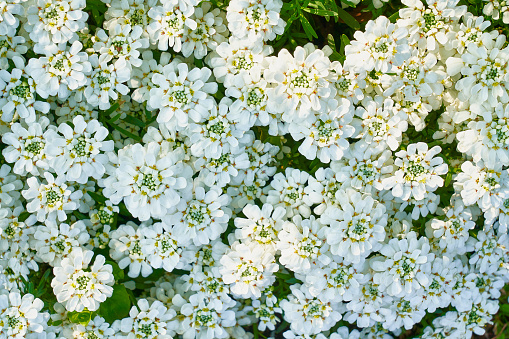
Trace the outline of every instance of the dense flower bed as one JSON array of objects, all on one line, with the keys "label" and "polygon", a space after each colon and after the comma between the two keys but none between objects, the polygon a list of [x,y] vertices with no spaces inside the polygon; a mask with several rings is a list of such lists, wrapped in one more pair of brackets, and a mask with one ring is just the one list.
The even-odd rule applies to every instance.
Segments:
[{"label": "dense flower bed", "polygon": [[[290,50],[275,44],[295,19],[282,20],[281,11],[302,11],[280,0],[234,0],[224,3],[189,0],[0,0],[0,311],[0,338],[307,338],[324,339],[394,338],[427,319],[412,337],[464,339],[483,332],[499,309],[500,291],[509,280],[509,48],[504,34],[492,28],[488,17],[474,16],[457,0],[405,0],[396,16],[379,16],[342,43],[343,56],[332,43],[320,49],[311,42]],[[509,7],[504,2],[486,1],[483,14],[509,23]],[[347,12],[329,0],[307,12],[331,18]],[[303,15],[301,37],[317,34]],[[385,6],[385,1],[372,1],[374,8]]]}]

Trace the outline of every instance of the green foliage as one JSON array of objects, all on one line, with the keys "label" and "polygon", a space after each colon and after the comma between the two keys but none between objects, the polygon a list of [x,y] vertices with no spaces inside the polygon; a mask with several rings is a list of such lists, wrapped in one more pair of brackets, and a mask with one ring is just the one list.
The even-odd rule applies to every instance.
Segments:
[{"label": "green foliage", "polygon": [[108,298],[101,304],[99,309],[98,314],[104,318],[107,322],[112,323],[114,320],[121,319],[128,316],[131,306],[131,299],[124,285],[118,284],[113,287],[113,292],[112,296]]}]

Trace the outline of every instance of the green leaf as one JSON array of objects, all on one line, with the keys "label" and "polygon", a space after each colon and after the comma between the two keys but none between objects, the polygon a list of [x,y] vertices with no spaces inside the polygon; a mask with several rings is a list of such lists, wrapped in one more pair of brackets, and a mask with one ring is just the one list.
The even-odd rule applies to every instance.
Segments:
[{"label": "green leaf", "polygon": [[112,266],[113,272],[112,272],[114,277],[116,281],[120,280],[124,278],[124,270],[121,269],[116,262],[112,261],[105,261],[105,264],[108,264]]},{"label": "green leaf", "polygon": [[500,312],[504,314],[509,314],[509,304],[502,304],[500,307]]},{"label": "green leaf", "polygon": [[111,324],[115,320],[124,318],[128,316],[131,306],[129,295],[124,285],[119,284],[113,287],[113,292],[112,296],[106,299],[101,305],[99,309],[99,315],[103,317],[107,322]]},{"label": "green leaf", "polygon": [[[115,103],[115,104],[111,106],[108,110],[104,111],[104,114],[108,116],[109,116],[114,112],[120,107],[120,105],[119,103]],[[120,117],[120,114],[118,114],[118,116],[115,120],[111,120],[109,121],[114,121]]]},{"label": "green leaf", "polygon": [[111,127],[115,129],[125,136],[129,137],[138,142],[141,142],[142,138],[139,136],[132,133],[117,125],[118,124],[110,123],[108,121],[108,123]]},{"label": "green leaf", "polygon": [[329,10],[321,9],[309,8],[310,7],[302,9],[305,11],[312,14],[322,16],[337,16],[338,14],[339,13]]},{"label": "green leaf", "polygon": [[338,14],[339,16],[344,22],[346,24],[350,27],[356,30],[358,30],[360,29],[360,25],[358,21],[351,15],[347,12],[341,8],[338,8]]},{"label": "green leaf", "polygon": [[395,23],[397,20],[398,18],[399,20],[399,11],[396,11],[395,13],[390,16],[389,15],[389,19],[391,23]]},{"label": "green leaf", "polygon": [[135,125],[143,129],[146,125],[144,122],[139,119],[138,118],[127,115],[123,120],[128,123]]},{"label": "green leaf", "polygon": [[313,38],[319,38],[309,22],[305,16],[301,13],[299,17],[301,23],[303,28],[307,35],[309,40],[313,40]]},{"label": "green leaf", "polygon": [[90,321],[92,317],[93,312],[86,310],[85,311],[79,312],[69,312],[67,316],[69,320],[73,323],[80,324],[84,326],[86,326]]},{"label": "green leaf", "polygon": [[105,197],[94,192],[87,192],[92,198],[93,199],[98,203],[105,204],[107,199]]}]

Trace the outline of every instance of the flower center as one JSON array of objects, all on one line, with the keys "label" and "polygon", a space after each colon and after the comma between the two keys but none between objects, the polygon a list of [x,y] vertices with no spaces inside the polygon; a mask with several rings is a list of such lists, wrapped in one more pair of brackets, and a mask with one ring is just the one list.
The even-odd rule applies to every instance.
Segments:
[{"label": "flower center", "polygon": [[35,156],[41,153],[41,150],[44,148],[45,144],[44,142],[40,141],[30,140],[26,140],[25,143],[25,149],[28,153],[32,153],[32,156]]},{"label": "flower center", "polygon": [[29,85],[27,80],[23,79],[20,84],[10,90],[9,93],[10,95],[15,96],[21,99],[25,100],[32,99],[32,94],[30,89],[30,85]]},{"label": "flower center", "polygon": [[75,144],[72,149],[75,156],[82,157],[87,156],[90,154],[89,145],[86,140],[85,137],[81,136],[77,138],[77,142]]},{"label": "flower center", "polygon": [[63,200],[63,198],[61,194],[52,189],[48,189],[46,192],[46,198],[47,204],[51,207],[58,202]]}]

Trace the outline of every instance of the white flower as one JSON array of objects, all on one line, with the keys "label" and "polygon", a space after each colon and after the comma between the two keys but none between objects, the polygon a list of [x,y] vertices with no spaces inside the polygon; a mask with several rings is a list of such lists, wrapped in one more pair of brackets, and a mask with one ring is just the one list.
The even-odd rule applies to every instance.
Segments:
[{"label": "white flower", "polygon": [[389,96],[399,92],[405,101],[418,102],[431,96],[440,96],[445,88],[441,82],[443,80],[439,73],[434,71],[434,67],[437,63],[437,58],[435,54],[430,53],[423,57],[419,56],[415,53],[401,65],[395,68],[396,76],[391,81],[390,87],[383,92],[383,96]]},{"label": "white flower", "polygon": [[272,204],[276,209],[279,205],[286,209],[286,217],[292,217],[297,214],[301,214],[304,218],[308,218],[311,214],[311,210],[304,200],[305,193],[304,189],[306,188],[310,175],[306,172],[291,168],[286,168],[284,173],[277,173],[270,184],[272,189],[269,192],[264,202],[265,203]]},{"label": "white flower", "polygon": [[90,311],[94,311],[98,310],[100,303],[104,301],[114,293],[112,286],[114,282],[111,265],[105,265],[105,256],[99,255],[95,258],[94,263],[90,266],[94,252],[82,249],[78,247],[74,249],[68,257],[62,260],[61,264],[55,267],[53,270],[55,276],[51,283],[52,288],[58,302],[62,303],[68,311],[82,312],[85,308]]},{"label": "white flower", "polygon": [[224,83],[226,88],[232,87],[234,76],[248,74],[252,75],[253,71],[262,73],[263,69],[262,64],[266,56],[272,53],[273,48],[267,45],[254,43],[250,41],[231,38],[228,42],[222,42],[214,51],[210,53],[205,60],[212,69],[217,82]]},{"label": "white flower", "polygon": [[111,107],[110,98],[114,100],[118,100],[118,92],[125,96],[129,90],[123,83],[129,80],[130,76],[130,70],[123,59],[118,59],[112,64],[108,64],[106,60],[96,54],[92,54],[89,59],[92,66],[92,73],[88,76],[89,80],[85,88],[84,93],[86,100],[89,104],[102,110],[106,110]]},{"label": "white flower", "polygon": [[10,72],[5,69],[0,69],[0,105],[2,113],[1,119],[5,122],[10,122],[19,116],[27,123],[35,122],[36,118],[35,110],[44,113],[48,113],[50,106],[49,102],[37,101],[35,96],[36,86],[34,80],[26,74],[25,67],[25,63],[22,57],[14,56],[12,60],[16,66]]},{"label": "white flower", "polygon": [[215,50],[217,46],[227,40],[228,31],[223,23],[223,15],[219,8],[211,9],[211,3],[207,2],[203,2],[194,9],[194,13],[190,18],[196,22],[197,27],[192,29],[185,25],[182,40],[182,54],[187,57],[193,54],[196,59],[200,59],[204,58],[209,50]]},{"label": "white flower", "polygon": [[502,20],[505,24],[509,23],[509,6],[508,6],[506,1],[494,0],[484,0],[482,1],[487,1],[483,8],[483,14],[490,16],[495,20],[499,20],[502,13]]},{"label": "white flower", "polygon": [[58,224],[54,221],[46,221],[45,225],[37,226],[33,235],[33,239],[30,243],[32,248],[36,249],[37,253],[37,259],[54,267],[59,266],[64,258],[69,257],[74,248],[79,248],[85,245],[90,237],[87,230],[85,222],[79,219],[78,221],[70,225],[64,223]]},{"label": "white flower", "polygon": [[394,163],[396,170],[393,176],[384,179],[382,182],[384,189],[391,190],[393,196],[406,201],[412,197],[416,200],[421,200],[425,198],[427,194],[434,191],[439,187],[443,186],[444,180],[439,176],[448,173],[448,165],[443,162],[443,158],[434,156],[440,153],[441,149],[438,145],[428,149],[428,144],[421,142],[408,145],[407,149],[396,152],[397,157]]},{"label": "white flower", "polygon": [[232,179],[238,176],[241,170],[247,169],[250,165],[249,158],[244,146],[232,150],[228,145],[224,145],[223,151],[217,159],[212,158],[208,158],[205,156],[198,158],[194,163],[194,168],[200,171],[198,178],[204,182],[207,186],[211,187],[215,185],[223,187],[232,181]]},{"label": "white flower", "polygon": [[365,109],[361,108],[356,109],[355,115],[360,117],[352,122],[352,125],[356,127],[356,138],[359,138],[361,142],[366,144],[365,148],[369,149],[369,152],[376,153],[380,153],[389,147],[393,152],[398,148],[401,143],[402,137],[402,133],[407,131],[408,126],[407,119],[407,115],[394,107],[394,101],[390,98],[385,99],[381,96],[377,96],[373,99],[362,101]]},{"label": "white flower", "polygon": [[235,311],[228,309],[227,305],[223,304],[221,300],[208,298],[201,292],[189,296],[189,302],[183,305],[180,310],[180,314],[186,317],[181,324],[183,333],[183,337],[200,339],[211,338],[227,338],[229,337],[224,327],[232,327],[236,322],[235,315]]},{"label": "white flower", "polygon": [[402,3],[407,7],[400,9],[399,14],[400,20],[398,20],[398,26],[407,28],[409,36],[408,43],[417,47],[422,54],[426,51],[435,53],[439,51],[440,47],[451,44],[455,37],[457,24],[462,16],[467,10],[466,6],[457,6],[459,0],[426,0],[427,7],[419,0],[403,0]]},{"label": "white flower", "polygon": [[68,42],[72,43],[78,39],[77,32],[85,28],[86,22],[88,18],[88,14],[81,10],[86,7],[86,0],[63,0],[58,2],[54,2],[50,0],[36,0],[26,11],[28,23],[23,26],[30,35],[30,39],[36,43],[36,52],[39,53],[42,49],[48,45],[65,43]]},{"label": "white flower", "polygon": [[434,257],[434,253],[429,253],[430,249],[429,242],[426,237],[420,237],[418,240],[416,232],[409,232],[404,240],[392,239],[380,249],[381,257],[375,257],[370,261],[370,265],[376,272],[373,277],[373,281],[378,284],[381,291],[386,291],[390,296],[401,297],[408,296],[431,283],[429,275]]},{"label": "white flower", "polygon": [[426,314],[426,312],[420,308],[411,306],[410,302],[406,300],[398,300],[394,299],[391,304],[380,310],[384,317],[383,327],[393,331],[397,330],[403,326],[407,330],[411,329],[415,323],[419,323]]},{"label": "white flower", "polygon": [[456,38],[452,45],[457,49],[458,53],[463,54],[466,48],[470,43],[474,43],[479,46],[488,44],[492,40],[498,38],[499,33],[496,29],[489,32],[484,31],[492,24],[489,20],[485,20],[484,16],[475,16],[468,12],[463,17],[463,19],[459,29],[456,34]]},{"label": "white flower", "polygon": [[197,246],[207,244],[212,240],[217,239],[220,235],[226,231],[231,212],[228,206],[230,199],[228,195],[222,193],[220,187],[214,186],[207,190],[199,186],[194,189],[193,199],[186,201],[182,200],[176,207],[176,211],[165,216],[164,221],[168,224],[173,226],[173,231],[178,242],[184,244],[191,241]]},{"label": "white flower", "polygon": [[46,220],[53,221],[57,219],[62,222],[67,219],[66,213],[78,209],[80,204],[78,200],[84,195],[81,191],[72,191],[72,187],[68,187],[63,176],[58,176],[56,179],[50,172],[44,172],[45,183],[36,177],[31,177],[27,179],[28,189],[22,191],[22,195],[28,201],[27,210],[30,214],[36,212],[36,216],[38,221],[42,222]]},{"label": "white flower", "polygon": [[364,90],[366,87],[366,83],[365,79],[366,73],[364,72],[358,73],[353,71],[353,67],[346,64],[343,66],[339,61],[335,61],[331,63],[331,74],[335,80],[334,82],[337,92],[337,97],[343,97],[356,104],[363,99],[365,94]]},{"label": "white flower", "polygon": [[139,59],[140,53],[139,49],[148,48],[149,44],[148,38],[142,38],[143,29],[139,26],[132,27],[129,25],[122,26],[118,25],[113,27],[109,31],[107,35],[104,30],[100,30],[96,33],[97,41],[94,45],[94,49],[99,52],[104,61],[108,62],[112,60],[122,60],[128,68],[139,67],[142,65],[142,60]]},{"label": "white flower", "polygon": [[14,36],[18,27],[19,23],[19,19],[15,15],[23,16],[24,12],[24,7],[20,4],[21,0],[10,0],[6,1],[4,0],[0,5],[2,9],[0,12],[0,35],[5,36]]},{"label": "white flower", "polygon": [[445,308],[449,306],[452,298],[447,287],[456,283],[455,276],[456,271],[454,265],[451,265],[451,260],[445,256],[441,258],[439,257],[434,259],[431,272],[429,272],[429,276],[430,284],[422,289],[420,289],[415,293],[409,297],[411,305],[421,310],[427,309],[426,310],[431,313],[435,312],[438,308]]},{"label": "white flower", "polygon": [[248,72],[243,72],[232,77],[231,86],[226,88],[225,95],[238,99],[231,105],[231,110],[242,112],[243,115],[249,112],[251,116],[245,121],[248,126],[258,125],[265,126],[270,124],[272,118],[267,111],[267,103],[268,97],[266,92],[267,86],[267,81],[262,78],[262,71],[259,67],[254,67]]},{"label": "white flower", "polygon": [[468,45],[467,50],[468,52],[462,55],[462,61],[458,61],[454,59],[447,60],[448,72],[450,75],[454,75],[460,71],[464,77],[456,82],[455,88],[459,91],[458,96],[460,100],[468,101],[472,104],[481,104],[485,102],[492,107],[496,107],[499,102],[506,103],[509,101],[509,96],[507,91],[509,86],[509,51],[502,48],[505,42],[505,38],[496,40],[495,46],[487,46],[493,48],[489,49],[484,46],[479,47],[473,44]]},{"label": "white flower", "polygon": [[508,170],[502,170],[500,165],[493,169],[486,169],[482,162],[474,164],[468,160],[461,165],[462,172],[457,175],[454,185],[455,189],[461,192],[461,196],[466,207],[477,203],[482,210],[485,211],[491,208],[499,208],[503,201],[509,197],[509,186],[508,178],[509,174]]},{"label": "white flower", "polygon": [[132,222],[128,222],[126,225],[122,225],[111,233],[110,248],[110,257],[118,262],[121,270],[129,266],[128,276],[132,278],[139,277],[140,271],[144,278],[154,271],[149,263],[149,256],[154,255],[153,252],[155,249],[155,232],[143,222],[139,227]]},{"label": "white flower", "polygon": [[265,70],[264,77],[271,86],[267,88],[269,113],[282,113],[282,121],[287,122],[297,122],[301,119],[309,116],[312,112],[327,113],[337,107],[338,103],[334,99],[335,89],[328,77],[329,73],[330,62],[324,51],[317,49],[310,43],[302,47],[297,47],[293,57],[287,49],[282,49],[276,57],[267,58],[269,65],[267,70]]},{"label": "white flower", "polygon": [[96,316],[85,325],[81,324],[73,324],[73,326],[69,328],[64,328],[62,334],[67,338],[74,338],[101,339],[105,339],[114,337],[118,333],[114,329],[110,327],[110,324],[105,321],[105,319],[99,316]]},{"label": "white flower", "polygon": [[274,253],[265,251],[265,247],[253,242],[246,244],[236,242],[231,246],[231,250],[222,257],[220,261],[221,265],[220,272],[221,273],[225,284],[231,284],[230,289],[233,294],[243,298],[260,297],[262,290],[271,285],[275,280],[273,273],[278,271],[279,267],[274,258]]},{"label": "white flower", "polygon": [[161,124],[165,124],[169,130],[174,130],[176,127],[181,129],[188,126],[188,120],[197,121],[203,116],[214,106],[214,99],[209,95],[217,92],[217,83],[213,82],[207,82],[212,74],[211,70],[207,68],[190,68],[187,64],[176,58],[169,64],[163,67],[162,74],[154,73],[152,81],[155,86],[151,89],[148,103],[152,107],[160,110],[156,121]]},{"label": "white flower", "polygon": [[166,52],[162,52],[158,63],[154,58],[153,52],[149,50],[142,52],[142,64],[138,67],[133,68],[131,74],[131,79],[127,82],[131,88],[135,88],[134,92],[130,95],[132,100],[141,103],[147,103],[147,110],[153,111],[156,108],[151,107],[149,103],[150,95],[150,90],[155,86],[152,80],[152,75],[156,73],[163,74],[163,67],[169,63],[172,56]]},{"label": "white flower", "polygon": [[308,120],[302,121],[302,123],[290,123],[288,129],[294,140],[304,139],[298,150],[302,154],[309,160],[317,158],[323,163],[328,163],[332,160],[340,160],[343,156],[345,151],[349,145],[347,138],[352,137],[356,129],[350,125],[353,117],[353,109],[350,102],[346,99],[342,98],[340,107],[330,114],[325,114],[314,116],[310,116]]},{"label": "white flower", "polygon": [[275,330],[275,325],[281,320],[274,313],[282,313],[281,308],[267,305],[266,303],[262,303],[258,300],[253,300],[252,305],[253,311],[255,315],[258,320],[258,328],[260,331],[264,331],[268,328],[270,330]]},{"label": "white flower", "polygon": [[466,331],[465,337],[472,337],[472,332],[478,335],[483,335],[485,332],[485,326],[490,323],[493,315],[497,313],[499,306],[497,301],[482,298],[478,298],[474,303],[469,310],[459,313],[453,312],[458,315],[455,318],[452,326]]},{"label": "white flower", "polygon": [[87,81],[86,75],[90,74],[92,69],[86,52],[81,52],[83,46],[80,41],[75,41],[69,49],[61,50],[56,48],[48,52],[46,56],[36,59],[34,58],[30,59],[26,68],[27,73],[33,78],[37,86],[36,89],[38,94],[45,99],[49,96],[58,96],[59,99],[64,100],[70,96],[71,92],[86,85]]},{"label": "white flower", "polygon": [[509,104],[504,105],[499,102],[494,109],[490,107],[480,106],[473,106],[471,110],[477,109],[481,109],[483,118],[468,123],[468,130],[458,132],[456,136],[459,142],[457,147],[459,151],[473,157],[473,162],[483,161],[486,167],[492,169],[500,165],[506,166],[509,165]]},{"label": "white flower", "polygon": [[[26,41],[23,36],[19,36],[13,35],[14,36],[0,34],[0,67],[3,69],[8,69],[9,65],[8,60],[12,60],[15,56],[20,57],[26,53],[28,49],[27,46],[24,45]],[[13,12],[9,13],[9,10],[4,14],[12,14]],[[2,26],[0,22],[0,31]],[[10,25],[9,29],[13,28]],[[14,6],[19,6],[18,4]]]},{"label": "white flower", "polygon": [[382,180],[391,174],[393,169],[392,162],[392,154],[390,150],[386,150],[380,154],[372,155],[369,147],[365,150],[363,145],[356,143],[355,146],[351,146],[340,161],[331,162],[330,168],[335,172],[336,181],[341,184],[342,189],[346,189],[350,187],[360,191],[362,193],[372,193],[383,190]]},{"label": "white flower", "polygon": [[103,183],[105,187],[103,194],[115,204],[123,200],[130,213],[142,221],[148,220],[150,217],[161,218],[167,214],[168,210],[176,206],[180,200],[179,192],[187,187],[190,173],[187,166],[180,161],[184,155],[180,152],[170,152],[164,158],[159,158],[160,145],[154,141],[144,147],[139,143],[119,151],[118,162],[114,174],[108,177]]},{"label": "white flower", "polygon": [[230,108],[232,104],[231,99],[224,97],[218,105],[214,105],[211,109],[204,112],[199,112],[203,115],[195,117],[195,123],[190,124],[186,131],[189,136],[191,144],[191,153],[197,157],[203,156],[210,158],[217,159],[224,153],[224,149],[228,146],[235,154],[240,142],[247,144],[247,139],[243,138],[244,134],[251,127],[246,125],[238,111],[234,111]]},{"label": "white flower", "polygon": [[82,115],[85,121],[89,121],[93,119],[98,119],[99,115],[97,110],[85,101],[78,102],[77,100],[81,100],[77,94],[73,94],[62,105],[58,105],[55,109],[55,113],[57,117],[56,123],[60,124],[64,122],[70,122],[78,115]]},{"label": "white flower", "polygon": [[235,218],[235,226],[238,228],[235,231],[235,238],[245,243],[255,242],[271,251],[275,254],[276,248],[276,242],[278,239],[278,234],[281,230],[286,211],[283,207],[278,207],[274,208],[271,204],[264,204],[261,209],[257,205],[247,204],[242,211],[247,218]]},{"label": "white flower", "polygon": [[35,176],[41,175],[42,170],[49,170],[49,161],[51,158],[47,153],[47,140],[51,139],[54,132],[52,129],[47,129],[50,122],[46,117],[41,117],[40,121],[29,124],[27,128],[25,124],[16,123],[11,126],[12,132],[5,133],[2,137],[4,144],[9,145],[1,152],[5,160],[10,163],[14,163],[13,172],[19,175],[25,175],[29,173]]},{"label": "white flower", "polygon": [[228,27],[234,37],[239,40],[258,41],[274,40],[277,34],[282,34],[286,24],[279,16],[283,3],[281,0],[231,0],[227,8],[227,13]]},{"label": "white flower", "polygon": [[396,25],[390,22],[388,18],[381,16],[374,20],[368,21],[365,28],[365,32],[360,31],[356,31],[354,35],[355,40],[352,40],[345,48],[346,59],[345,63],[354,67],[354,70],[358,72],[365,71],[369,72],[373,70],[378,71],[383,73],[392,72],[394,66],[400,66],[406,59],[410,57],[410,51],[406,37],[408,33],[407,29]]},{"label": "white flower", "polygon": [[365,271],[365,265],[355,265],[347,264],[341,259],[334,258],[329,264],[322,267],[317,267],[308,272],[306,275],[305,281],[309,289],[310,294],[323,300],[328,300],[337,302],[342,301],[350,301],[355,296],[360,293],[361,286],[366,282],[364,274],[361,272]]},{"label": "white flower", "polygon": [[194,7],[178,4],[180,1],[172,0],[163,1],[162,6],[151,7],[147,15],[152,19],[147,29],[151,41],[156,43],[159,50],[167,51],[168,47],[172,47],[175,52],[180,52],[182,48],[182,39],[185,25],[191,29],[197,29],[197,24],[191,17],[194,11]]},{"label": "white flower", "polygon": [[309,335],[318,334],[319,332],[326,331],[333,327],[342,317],[339,311],[339,303],[330,301],[323,301],[319,298],[313,297],[305,285],[295,284],[290,286],[292,293],[285,299],[281,301],[280,306],[284,313],[284,319],[290,323],[291,330],[298,334]]},{"label": "white flower", "polygon": [[154,300],[150,302],[146,299],[140,298],[137,303],[137,306],[133,306],[129,312],[129,316],[121,320],[119,326],[122,336],[129,339],[140,338],[171,338],[172,331],[170,329],[169,323],[176,315],[175,311],[164,306],[162,302],[158,300]]},{"label": "white flower", "polygon": [[304,273],[312,268],[327,265],[331,260],[327,254],[329,246],[326,241],[326,233],[327,227],[321,223],[312,216],[308,219],[303,219],[299,214],[293,217],[291,222],[287,221],[283,223],[282,228],[278,233],[279,240],[276,244],[276,248],[280,251],[281,255],[279,259],[280,263],[290,270],[299,273]]},{"label": "white flower", "polygon": [[334,171],[329,168],[319,168],[314,175],[309,177],[308,185],[304,189],[305,194],[304,199],[305,203],[310,206],[318,204],[313,210],[314,213],[321,216],[329,206],[336,206],[338,202],[335,195],[340,188],[342,184],[340,180],[338,180]]},{"label": "white flower", "polygon": [[49,314],[41,311],[45,304],[39,298],[35,298],[32,294],[28,293],[21,296],[21,293],[12,291],[14,292],[7,293],[0,295],[0,331],[3,337],[17,339],[26,338],[31,339],[40,338],[45,335],[44,332],[48,327],[47,322],[49,319]]},{"label": "white flower", "polygon": [[353,263],[360,263],[372,252],[378,251],[382,246],[382,242],[385,238],[385,227],[387,223],[387,216],[385,206],[381,204],[370,196],[363,196],[358,192],[351,189],[345,190],[338,190],[336,196],[339,206],[328,208],[321,218],[322,222],[329,225],[326,236],[327,242],[330,246],[330,250],[332,254],[341,256],[347,261]]},{"label": "white flower", "polygon": [[502,267],[502,263],[506,261],[508,256],[509,240],[508,234],[504,234],[496,236],[493,230],[488,231],[480,231],[477,235],[477,239],[472,238],[472,242],[474,245],[474,252],[470,258],[469,263],[476,266],[474,267],[481,273],[489,272],[490,273],[501,271],[498,273],[505,273],[507,269]]},{"label": "white flower", "polygon": [[67,123],[63,123],[58,126],[59,135],[53,138],[47,147],[47,152],[52,156],[51,165],[59,175],[65,176],[68,181],[75,181],[82,184],[86,183],[90,177],[97,179],[101,179],[105,172],[105,166],[110,162],[105,152],[113,151],[113,141],[107,141],[103,140],[108,136],[108,130],[104,127],[96,119],[85,122],[82,116],[78,115],[72,120],[74,128]]},{"label": "white flower", "polygon": [[433,237],[438,239],[440,248],[445,249],[450,253],[464,254],[466,250],[465,245],[470,236],[468,232],[476,227],[475,223],[473,220],[472,212],[470,208],[464,206],[460,199],[455,199],[449,207],[443,209],[443,214],[445,214],[445,219],[432,219],[429,227]]}]

